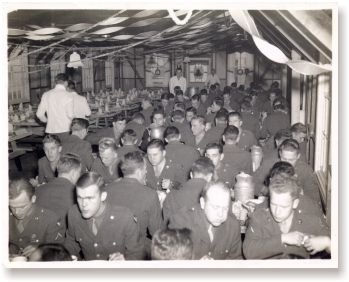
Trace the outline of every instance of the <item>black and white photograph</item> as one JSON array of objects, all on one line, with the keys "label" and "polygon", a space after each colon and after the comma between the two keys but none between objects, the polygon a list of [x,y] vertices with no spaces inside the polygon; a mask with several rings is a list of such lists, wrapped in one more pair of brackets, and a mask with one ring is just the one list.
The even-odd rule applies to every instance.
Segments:
[{"label": "black and white photograph", "polygon": [[179,5],[162,3],[134,4],[124,2],[98,3],[7,3],[3,5],[3,51],[7,53],[3,68],[3,91],[7,91],[7,102],[3,103],[4,135],[8,127],[7,151],[3,157],[3,222],[5,222],[2,261],[7,268],[304,268],[338,269],[339,265],[339,239],[338,126],[338,61],[338,3],[330,2],[288,5],[261,3],[255,5],[230,2]]}]

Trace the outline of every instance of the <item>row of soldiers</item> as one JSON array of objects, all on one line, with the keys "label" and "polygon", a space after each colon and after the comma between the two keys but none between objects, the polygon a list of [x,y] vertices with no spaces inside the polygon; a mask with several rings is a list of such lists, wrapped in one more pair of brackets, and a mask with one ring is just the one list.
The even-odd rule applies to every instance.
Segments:
[{"label": "row of soldiers", "polygon": [[[269,104],[272,112],[261,110],[256,115],[251,107],[264,95],[252,89],[249,94],[243,94],[231,88],[220,93],[211,86],[211,92],[202,91],[183,101],[183,93],[177,89],[174,103],[168,93],[161,96],[161,107],[154,107],[149,99],[142,100],[143,110],[126,123],[126,119],[121,113],[114,116],[113,126],[88,134],[88,120],[74,118],[71,128],[71,135],[61,141],[56,135],[46,135],[43,141],[45,155],[38,163],[39,175],[29,183],[22,178],[10,181],[10,253],[30,255],[40,243],[58,242],[64,244],[70,254],[84,260],[97,259],[111,260],[126,259],[149,259],[159,246],[159,234],[164,228],[179,229],[186,228],[190,230],[190,239],[181,241],[192,242],[192,259],[215,259],[268,258],[299,256],[306,257],[323,250],[329,251],[329,232],[321,211],[319,191],[312,169],[304,162],[305,156],[302,146],[306,132],[301,124],[290,126],[287,106],[276,91],[270,90],[266,95],[270,98],[258,109],[266,109]],[[232,211],[232,201],[237,174],[242,171],[253,176],[255,196],[263,200],[256,206],[248,206],[250,218],[242,248],[240,223]],[[256,136],[265,140],[263,161],[258,168],[252,166],[251,147],[258,144]],[[98,156],[93,156],[91,144],[98,144]],[[256,126],[248,129],[249,120],[257,120]],[[235,108],[234,103],[240,104],[240,112]],[[277,120],[277,128],[270,126]]]}]

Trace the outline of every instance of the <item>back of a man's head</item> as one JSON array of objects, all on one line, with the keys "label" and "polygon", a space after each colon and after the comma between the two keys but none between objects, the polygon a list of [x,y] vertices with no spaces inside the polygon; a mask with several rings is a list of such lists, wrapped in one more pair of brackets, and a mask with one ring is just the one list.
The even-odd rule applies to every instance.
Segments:
[{"label": "back of a man's head", "polygon": [[126,129],[123,133],[121,137],[122,143],[124,145],[134,145],[137,141],[137,136],[136,132],[132,129]]},{"label": "back of a man's head", "polygon": [[214,169],[215,169],[214,165],[210,159],[206,157],[200,157],[199,159],[194,162],[191,168],[191,173],[192,173],[194,178],[199,178],[202,176],[207,176],[211,174],[212,176],[214,173]]},{"label": "back of a man's head", "polygon": [[223,133],[223,137],[226,144],[230,144],[234,143],[235,144],[238,138],[239,134],[239,129],[236,127],[232,125],[230,125],[226,127]]},{"label": "back of a man's head", "polygon": [[9,180],[9,199],[11,200],[17,198],[23,192],[25,192],[28,196],[29,199],[34,195],[35,189],[29,181],[23,177],[15,177]]},{"label": "back of a man's head", "polygon": [[60,73],[56,75],[55,80],[56,84],[63,84],[68,82],[68,77],[67,75],[63,73]]},{"label": "back of a man's head", "polygon": [[143,169],[145,164],[144,158],[144,154],[142,152],[138,151],[134,151],[126,154],[123,158],[120,165],[120,168],[122,172],[123,176],[128,176],[132,175],[139,169]]},{"label": "back of a man's head", "polygon": [[161,229],[155,232],[152,240],[151,249],[151,254],[152,260],[191,260],[193,257],[193,243],[191,237],[191,230],[184,228],[186,229]]},{"label": "back of a man's head", "polygon": [[64,155],[60,157],[60,158],[57,165],[57,171],[59,176],[66,174],[67,174],[73,171],[77,171],[81,170],[81,161],[79,156],[71,153],[68,153]]}]

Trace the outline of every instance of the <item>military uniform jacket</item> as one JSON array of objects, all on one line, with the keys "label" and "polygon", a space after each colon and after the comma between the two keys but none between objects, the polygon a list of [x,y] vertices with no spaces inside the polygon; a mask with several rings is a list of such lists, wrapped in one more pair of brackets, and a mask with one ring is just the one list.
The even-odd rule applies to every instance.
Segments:
[{"label": "military uniform jacket", "polygon": [[259,114],[260,113],[250,112],[243,112],[242,114],[241,112],[242,122],[243,120],[242,127],[245,129],[250,131],[258,138],[260,134]]},{"label": "military uniform jacket", "polygon": [[179,190],[171,190],[170,192],[166,197],[163,204],[163,214],[165,223],[168,223],[170,217],[177,213],[181,208],[185,207],[189,208],[199,204],[199,199],[203,189],[207,182],[203,179],[198,178],[194,178],[189,180],[180,187]]},{"label": "military uniform jacket", "polygon": [[[252,215],[245,236],[243,247],[243,252],[246,259],[271,259],[292,258],[292,256],[305,258],[309,258],[309,254],[303,246],[294,246],[282,244],[281,239],[281,232],[278,223],[273,218],[269,208],[262,208],[255,211]],[[329,230],[322,217],[315,216],[314,214],[309,213],[305,210],[295,209],[290,231],[288,232],[297,231],[310,235],[320,236],[323,235],[329,235]]]},{"label": "military uniform jacket", "polygon": [[229,163],[221,161],[219,167],[215,169],[214,177],[213,177],[215,181],[223,182],[227,187],[232,188],[234,188],[233,187],[235,183],[235,177],[238,173]]},{"label": "military uniform jacket", "polygon": [[46,183],[53,179],[57,176],[57,172],[56,171],[52,171],[49,161],[45,155],[44,157],[40,158],[38,162],[38,180],[39,184]]},{"label": "military uniform jacket", "polygon": [[188,177],[191,167],[196,160],[200,157],[200,153],[197,150],[190,146],[181,143],[176,141],[177,142],[171,142],[167,145],[166,146],[166,157],[176,163],[182,166],[185,173],[185,176]]},{"label": "military uniform jacket", "polygon": [[118,164],[115,165],[114,174],[110,174],[109,169],[109,168],[105,166],[102,162],[100,158],[96,158],[93,163],[91,168],[91,172],[92,171],[99,173],[103,178],[106,184],[110,183],[118,179],[119,178],[118,165]]},{"label": "military uniform jacket", "polygon": [[229,214],[227,220],[218,227],[217,226],[213,241],[211,243],[208,233],[206,218],[204,212],[199,205],[192,208],[183,208],[176,214],[170,218],[169,228],[186,228],[190,229],[192,233],[191,235],[193,243],[193,247],[194,259],[199,259],[206,255],[208,255],[214,259],[218,260],[231,259],[242,259],[241,248],[241,242],[240,227],[238,222],[232,214]]},{"label": "military uniform jacket", "polygon": [[240,129],[238,130],[242,130],[239,141],[238,140],[237,146],[242,149],[249,152],[251,148],[253,145],[257,145],[257,140],[255,136],[251,131],[244,129]]},{"label": "military uniform jacket", "polygon": [[85,140],[83,140],[78,137],[74,135],[69,135],[62,143],[62,155],[66,153],[72,153],[77,155],[80,157],[82,165],[82,171],[90,170],[93,162],[92,150],[91,143]]},{"label": "military uniform jacket", "polygon": [[157,194],[154,190],[143,185],[133,178],[123,178],[107,186],[107,191],[108,195],[107,200],[112,206],[116,205],[126,207],[130,209],[136,218],[139,225],[142,237],[145,238],[148,229],[149,234],[153,235],[157,230],[161,228],[163,223],[160,204]]},{"label": "military uniform jacket", "polygon": [[172,188],[177,189],[181,184],[185,182],[187,178],[186,178],[184,169],[181,166],[170,159],[166,158],[166,162],[164,167],[159,177],[156,177],[155,174],[153,166],[149,163],[149,161],[146,162],[147,166],[146,182],[148,187],[149,187],[156,190],[162,190],[162,180],[165,179],[170,179],[172,183]]},{"label": "military uniform jacket", "polygon": [[29,220],[26,224],[22,233],[19,232],[16,224],[17,220],[11,212],[9,214],[9,233],[10,253],[18,253],[19,249],[17,248],[23,249],[29,245],[37,245],[45,243],[63,243],[64,239],[64,230],[63,226],[60,221],[59,217],[53,212],[44,208],[40,207],[36,205],[33,205],[33,211],[29,216]]},{"label": "military uniform jacket", "polygon": [[213,126],[215,127],[211,127],[206,133],[209,137],[209,139],[216,143],[221,143],[222,141],[222,136],[226,127],[224,126]]},{"label": "military uniform jacket", "polygon": [[196,142],[194,136],[194,143],[189,145],[193,147],[199,151],[201,155],[204,155],[205,150],[207,145],[210,143],[216,142],[215,141],[212,137],[212,135],[205,132],[205,134],[203,138],[202,138],[198,144]]},{"label": "military uniform jacket", "polygon": [[269,136],[273,136],[281,129],[286,129],[290,127],[290,118],[288,114],[281,112],[278,111],[274,112],[265,119],[261,130],[261,138],[265,138]]},{"label": "military uniform jacket", "polygon": [[113,206],[106,204],[104,219],[98,230],[96,237],[92,232],[87,220],[82,217],[77,205],[73,206],[68,213],[68,229],[66,233],[65,247],[72,255],[79,256],[79,252],[81,251],[85,260],[108,260],[110,254],[118,252],[122,253],[126,260],[138,260],[143,258],[143,246],[139,237],[139,228],[130,210],[124,207]]},{"label": "military uniform jacket", "polygon": [[126,124],[125,130],[130,129],[134,130],[135,134],[136,132],[137,140],[137,144],[140,144],[141,140],[142,142],[142,138],[145,128],[146,130],[146,126],[141,124],[139,124],[133,121],[131,121]]},{"label": "military uniform jacket", "polygon": [[124,145],[120,147],[119,147],[116,152],[117,152],[117,155],[120,160],[128,153],[136,151],[141,152],[144,154],[137,146],[133,145]]},{"label": "military uniform jacket", "polygon": [[229,163],[231,166],[235,175],[239,173],[240,172],[244,172],[248,174],[252,174],[252,161],[251,154],[235,145],[224,145],[223,148],[224,157],[223,162]]},{"label": "military uniform jacket", "polygon": [[172,124],[171,122],[171,126],[175,126],[179,131],[181,135],[181,141],[187,145],[191,145],[195,143],[194,139],[194,135],[193,135],[189,124],[185,122],[181,123],[177,122],[173,122]]},{"label": "military uniform jacket", "polygon": [[143,110],[139,113],[143,114],[143,115],[145,119],[145,125],[146,127],[150,126],[151,122],[152,124],[151,118],[154,108],[152,107],[147,108],[149,109]]},{"label": "military uniform jacket", "polygon": [[36,196],[36,203],[40,206],[44,208],[48,209],[54,212],[61,218],[65,227],[66,217],[68,212],[71,207],[76,203],[75,190],[75,185],[65,178],[61,177],[57,177],[47,183],[36,188],[35,194]]}]

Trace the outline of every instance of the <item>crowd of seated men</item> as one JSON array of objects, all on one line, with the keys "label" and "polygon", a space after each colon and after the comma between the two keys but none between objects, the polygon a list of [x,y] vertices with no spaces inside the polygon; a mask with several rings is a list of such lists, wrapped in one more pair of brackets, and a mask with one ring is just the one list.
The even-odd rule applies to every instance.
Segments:
[{"label": "crowd of seated men", "polygon": [[[329,258],[331,251],[330,231],[322,210],[319,189],[313,170],[306,161],[307,127],[300,123],[291,125],[289,107],[276,82],[267,90],[253,84],[246,90],[233,83],[222,91],[214,84],[187,98],[181,89],[175,88],[175,93],[163,93],[160,105],[153,105],[150,99],[142,100],[142,109],[129,120],[122,114],[115,114],[111,127],[88,133],[88,120],[81,118],[72,119],[70,135],[61,139],[57,134],[47,134],[43,140],[44,157],[38,160],[38,177],[29,180],[21,177],[9,179],[9,258],[24,257],[30,261],[83,260],[128,260],[213,259],[218,260],[296,258]],[[241,172],[251,175],[254,183],[254,197],[259,199],[246,206],[248,217],[245,234],[241,234],[241,223],[232,210],[236,176]],[[251,148],[256,145],[262,146],[263,160],[256,166],[252,163]],[[92,144],[98,144],[98,154],[92,153]]]}]

